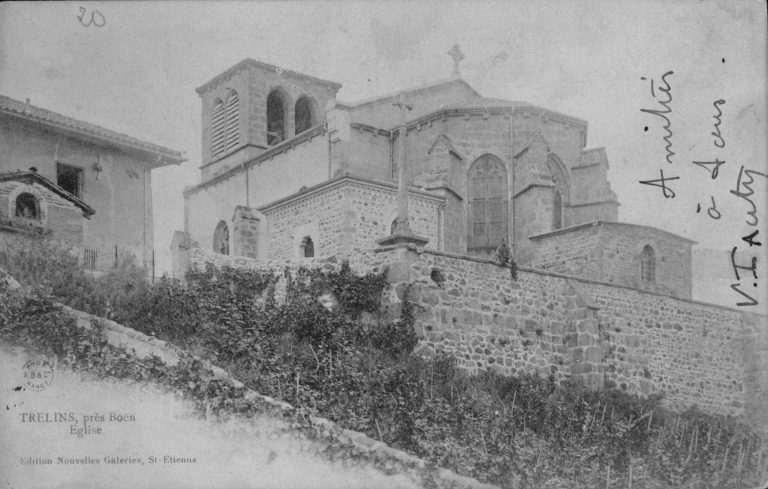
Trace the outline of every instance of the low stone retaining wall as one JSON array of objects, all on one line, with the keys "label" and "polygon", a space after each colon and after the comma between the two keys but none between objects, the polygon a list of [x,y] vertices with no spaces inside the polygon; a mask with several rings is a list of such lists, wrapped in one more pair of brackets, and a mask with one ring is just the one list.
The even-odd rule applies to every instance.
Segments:
[{"label": "low stone retaining wall", "polygon": [[336,268],[346,259],[356,274],[387,269],[391,290],[382,298],[392,317],[398,316],[406,291],[415,308],[416,330],[421,339],[418,352],[426,354],[444,351],[456,356],[458,366],[472,373],[490,369],[506,375],[529,373],[552,376],[554,380],[579,379],[591,388],[616,387],[641,396],[663,392],[667,406],[680,411],[695,405],[707,412],[741,417],[756,429],[768,432],[768,321],[767,317],[645,290],[522,267],[514,281],[510,269],[488,260],[408,246],[354,252],[340,257],[293,262],[260,262],[244,258],[226,257],[196,250],[191,253],[192,261],[201,267],[207,262],[281,272],[302,266]]}]

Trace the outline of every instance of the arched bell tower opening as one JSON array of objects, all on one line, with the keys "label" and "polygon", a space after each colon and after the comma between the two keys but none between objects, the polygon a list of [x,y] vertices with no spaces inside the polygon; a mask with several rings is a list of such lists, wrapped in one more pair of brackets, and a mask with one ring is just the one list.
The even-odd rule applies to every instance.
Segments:
[{"label": "arched bell tower opening", "polygon": [[267,99],[267,145],[272,146],[278,144],[286,139],[286,123],[285,125],[286,103],[285,96],[278,89],[271,91]]},{"label": "arched bell tower opening", "polygon": [[304,95],[298,99],[295,105],[295,134],[297,135],[313,127],[316,123],[316,110],[313,101],[308,96]]}]

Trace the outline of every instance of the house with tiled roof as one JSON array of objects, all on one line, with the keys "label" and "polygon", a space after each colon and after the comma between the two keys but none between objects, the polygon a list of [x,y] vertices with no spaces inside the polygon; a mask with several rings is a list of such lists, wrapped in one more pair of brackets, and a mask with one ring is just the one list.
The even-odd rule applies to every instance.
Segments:
[{"label": "house with tiled roof", "polygon": [[[337,255],[380,246],[405,228],[417,246],[444,252],[490,259],[505,239],[519,265],[585,275],[589,277],[690,298],[690,241],[662,231],[630,225],[612,226],[618,219],[619,202],[608,181],[609,162],[605,148],[587,148],[588,121],[525,102],[484,97],[460,76],[458,64],[462,56],[457,47],[449,52],[454,59],[454,71],[448,78],[355,102],[342,102],[336,97],[341,84],[247,59],[213,78],[196,90],[202,101],[202,140],[201,183],[185,190],[185,237],[174,241],[222,253],[266,260],[288,260]],[[604,255],[615,259],[612,269],[598,267]],[[654,265],[664,261],[664,271]]]},{"label": "house with tiled roof", "polygon": [[187,160],[181,152],[35,106],[28,99],[24,102],[0,95],[0,232],[46,234],[74,245],[109,246],[112,253],[129,252],[141,259],[151,252],[153,239],[152,194],[151,176],[152,169],[181,163]]}]

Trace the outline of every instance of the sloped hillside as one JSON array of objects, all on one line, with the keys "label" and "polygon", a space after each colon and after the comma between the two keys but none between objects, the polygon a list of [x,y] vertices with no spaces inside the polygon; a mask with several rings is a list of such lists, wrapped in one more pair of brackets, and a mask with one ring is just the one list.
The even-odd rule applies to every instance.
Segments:
[{"label": "sloped hillside", "polygon": [[[141,271],[129,263],[105,276],[95,278],[81,271],[70,256],[38,243],[0,261],[25,285],[43,284],[36,294],[4,302],[5,318],[0,333],[6,343],[69,359],[67,365],[101,378],[153,379],[194,404],[199,415],[222,420],[268,413],[286,421],[301,438],[331,440],[319,454],[326,459],[373,465],[388,474],[398,473],[425,487],[478,484],[434,467],[445,467],[462,476],[503,487],[752,488],[767,477],[763,442],[757,434],[727,418],[697,412],[675,413],[661,408],[657,397],[641,398],[613,389],[589,393],[577,385],[534,376],[504,377],[491,373],[468,378],[455,369],[450,356],[422,357],[412,351],[418,343],[412,327],[413,309],[406,300],[402,320],[392,321],[379,309],[386,286],[382,271],[358,277],[344,264],[328,259],[314,269],[296,268],[273,273],[212,267],[191,272],[184,283],[167,280],[146,284]],[[104,342],[124,325],[133,328],[128,336],[159,348],[159,354],[178,357],[178,364],[169,366],[156,359],[135,360]],[[72,320],[54,301],[118,321],[101,330],[77,327],[77,322],[88,323],[84,315]],[[324,428],[327,422],[314,422],[312,416],[323,416],[339,428]],[[284,296],[275,297],[275,282],[283,281]],[[200,357],[170,346],[169,341]]]}]

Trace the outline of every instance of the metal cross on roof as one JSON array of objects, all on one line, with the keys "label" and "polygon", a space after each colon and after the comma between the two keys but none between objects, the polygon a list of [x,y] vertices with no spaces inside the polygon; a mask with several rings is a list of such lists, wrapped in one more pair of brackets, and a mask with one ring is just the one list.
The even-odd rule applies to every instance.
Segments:
[{"label": "metal cross on roof", "polygon": [[460,76],[459,66],[459,62],[465,58],[464,54],[462,53],[460,48],[458,44],[455,44],[452,48],[448,53],[453,59],[454,64],[453,71],[453,75]]}]

